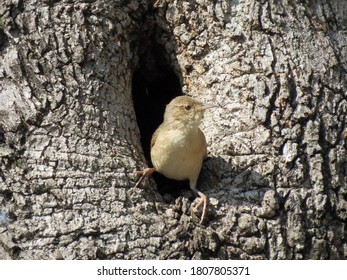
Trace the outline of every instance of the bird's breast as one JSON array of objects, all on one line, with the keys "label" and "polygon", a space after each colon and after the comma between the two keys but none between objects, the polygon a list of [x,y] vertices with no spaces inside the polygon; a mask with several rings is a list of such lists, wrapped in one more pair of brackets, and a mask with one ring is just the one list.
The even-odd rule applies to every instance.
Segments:
[{"label": "bird's breast", "polygon": [[206,141],[204,135],[201,130],[198,128],[194,130],[169,130],[159,131],[156,141],[151,150],[151,157],[153,165],[158,172],[169,178],[177,180],[186,180],[184,179],[196,180],[199,175],[202,164],[203,158],[206,153]]}]

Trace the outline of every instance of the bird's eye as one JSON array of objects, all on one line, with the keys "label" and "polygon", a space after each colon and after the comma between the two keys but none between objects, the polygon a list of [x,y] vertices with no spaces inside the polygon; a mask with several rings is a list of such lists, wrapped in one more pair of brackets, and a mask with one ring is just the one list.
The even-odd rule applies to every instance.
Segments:
[{"label": "bird's eye", "polygon": [[191,106],[189,105],[184,105],[185,110],[189,111],[191,108]]}]

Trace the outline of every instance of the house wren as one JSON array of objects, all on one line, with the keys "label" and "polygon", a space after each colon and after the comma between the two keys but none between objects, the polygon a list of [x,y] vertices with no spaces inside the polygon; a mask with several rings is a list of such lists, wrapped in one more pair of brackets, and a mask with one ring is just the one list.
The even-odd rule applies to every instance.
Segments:
[{"label": "house wren", "polygon": [[171,179],[178,180],[189,180],[191,190],[200,196],[200,201],[196,207],[196,209],[203,206],[200,223],[202,223],[206,214],[207,196],[201,192],[197,190],[196,185],[202,165],[203,159],[207,152],[207,146],[204,134],[199,127],[205,110],[217,106],[205,104],[187,96],[180,96],[173,99],[167,106],[164,115],[164,120],[154,133],[151,140],[151,158],[154,168],[147,168],[143,171],[138,171],[137,174],[141,176],[135,186],[136,187],[140,184],[145,177],[150,175],[156,171]]}]

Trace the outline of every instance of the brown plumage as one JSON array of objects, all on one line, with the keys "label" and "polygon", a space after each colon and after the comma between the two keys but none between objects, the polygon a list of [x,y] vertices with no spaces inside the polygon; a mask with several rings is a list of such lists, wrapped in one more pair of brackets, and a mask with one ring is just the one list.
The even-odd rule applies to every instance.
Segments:
[{"label": "brown plumage", "polygon": [[207,196],[196,189],[196,185],[202,165],[203,159],[207,152],[207,147],[205,137],[199,126],[203,117],[204,110],[215,106],[211,105],[206,105],[194,99],[187,96],[179,96],[174,99],[167,105],[164,116],[164,121],[153,134],[151,142],[151,158],[154,168],[149,168],[137,173],[142,175],[136,186],[138,186],[145,176],[149,175],[156,171],[171,179],[180,180],[189,180],[191,189],[200,196],[200,201],[196,208],[203,206],[202,214],[200,223],[202,223],[206,214]]}]

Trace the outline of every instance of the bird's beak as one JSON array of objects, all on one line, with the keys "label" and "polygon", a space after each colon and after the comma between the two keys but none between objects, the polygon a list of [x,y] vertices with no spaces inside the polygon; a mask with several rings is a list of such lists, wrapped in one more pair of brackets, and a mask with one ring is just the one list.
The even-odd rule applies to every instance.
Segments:
[{"label": "bird's beak", "polygon": [[218,105],[212,104],[202,104],[200,108],[199,106],[196,110],[197,111],[205,111],[207,109],[211,108],[218,107]]}]

